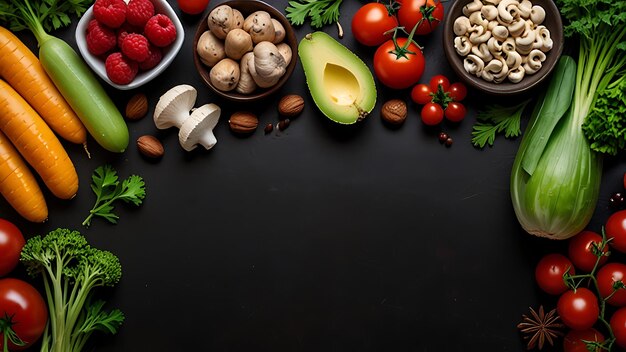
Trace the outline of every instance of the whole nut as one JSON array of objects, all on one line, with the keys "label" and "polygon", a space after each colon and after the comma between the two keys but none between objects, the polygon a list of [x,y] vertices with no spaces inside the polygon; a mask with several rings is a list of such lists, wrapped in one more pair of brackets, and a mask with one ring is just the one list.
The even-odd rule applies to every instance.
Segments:
[{"label": "whole nut", "polygon": [[250,112],[236,112],[231,115],[229,122],[230,130],[236,133],[244,134],[251,133],[255,131],[258,125],[258,119],[256,115]]},{"label": "whole nut", "polygon": [[407,116],[407,107],[406,103],[402,100],[398,99],[392,99],[383,104],[381,111],[381,116],[383,120],[391,124],[397,125],[402,124],[405,120]]},{"label": "whole nut", "polygon": [[143,135],[137,139],[137,146],[140,153],[145,156],[152,159],[157,159],[163,156],[164,150],[162,143],[155,137],[151,135]]},{"label": "whole nut", "polygon": [[128,101],[125,112],[126,114],[126,118],[130,120],[137,120],[142,118],[147,115],[148,109],[148,101],[146,95],[142,93],[139,93],[135,95]]},{"label": "whole nut", "polygon": [[293,94],[295,95],[287,95],[282,98],[281,99],[278,104],[278,110],[280,115],[288,117],[294,117],[298,115],[303,111],[304,107],[304,100],[301,96]]}]

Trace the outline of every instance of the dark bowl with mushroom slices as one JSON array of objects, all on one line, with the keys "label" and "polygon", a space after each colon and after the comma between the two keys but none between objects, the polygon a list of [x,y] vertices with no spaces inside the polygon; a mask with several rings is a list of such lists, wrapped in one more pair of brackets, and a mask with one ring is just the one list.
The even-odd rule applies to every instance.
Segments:
[{"label": "dark bowl with mushroom slices", "polygon": [[[193,40],[194,64],[201,78],[215,94],[229,100],[239,102],[254,102],[269,96],[280,89],[292,74],[297,62],[297,39],[294,31],[287,19],[279,10],[262,1],[237,1],[225,1],[212,8],[199,24]],[[253,23],[252,17],[244,29],[244,21],[255,14],[259,16]],[[253,78],[249,68],[251,66],[262,68],[254,72]],[[274,36],[267,32],[267,27],[274,28]],[[255,58],[250,43],[260,55]],[[246,74],[242,75],[242,61],[244,61]],[[269,23],[268,18],[271,19],[272,26],[267,26],[265,22]],[[239,77],[234,73],[238,65]],[[253,61],[248,66],[247,61]],[[212,29],[209,25],[210,20]]]},{"label": "dark bowl with mushroom slices", "polygon": [[479,91],[498,96],[508,96],[526,92],[540,84],[554,68],[563,50],[563,26],[558,8],[552,0],[456,0],[449,9],[444,20],[443,39],[444,52],[452,68],[465,83]]}]

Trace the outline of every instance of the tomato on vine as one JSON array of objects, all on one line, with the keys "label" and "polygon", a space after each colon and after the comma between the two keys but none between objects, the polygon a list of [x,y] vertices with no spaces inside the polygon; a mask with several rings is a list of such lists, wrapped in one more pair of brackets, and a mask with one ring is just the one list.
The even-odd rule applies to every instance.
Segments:
[{"label": "tomato on vine", "polygon": [[[436,104],[440,106],[443,113],[441,120],[445,117],[452,122],[459,122],[463,120],[467,113],[466,107],[459,102],[465,98],[467,90],[464,84],[460,82],[456,82],[452,84],[446,76],[440,74],[434,76],[430,79],[429,84],[418,84],[414,86],[411,92],[411,99],[416,103],[422,105],[429,103]],[[434,112],[434,108],[430,105],[427,110],[423,108],[430,116],[423,120],[430,122],[437,121],[431,117]]]},{"label": "tomato on vine", "polygon": [[[19,350],[24,349],[34,344],[42,336],[48,320],[48,312],[46,304],[42,296],[33,286],[26,282],[21,280],[10,278],[0,279],[0,350]],[[7,341],[7,346],[4,346],[4,341]]]},{"label": "tomato on vine", "polygon": [[623,348],[626,348],[626,306],[625,308],[621,308],[614,312],[610,320],[610,325],[616,340],[617,345]]},{"label": "tomato on vine", "polygon": [[[603,242],[602,236],[592,231],[583,231],[578,234],[569,240],[568,249],[568,256],[576,268],[580,269],[585,272],[591,272],[594,268],[598,259],[597,252],[598,255]],[[598,263],[600,265],[604,264],[608,258],[608,246],[604,245],[602,252],[603,254]]]},{"label": "tomato on vine", "polygon": [[597,273],[596,278],[597,279],[599,292],[601,297],[606,299],[606,302],[614,306],[626,306],[626,265],[619,263],[608,263],[600,268]]},{"label": "tomato on vine", "polygon": [[411,95],[411,99],[416,103],[422,105],[431,102],[433,92],[429,85],[423,84],[417,84],[412,88]]},{"label": "tomato on vine", "polygon": [[418,82],[425,70],[425,60],[421,50],[413,41],[411,35],[407,38],[396,38],[394,33],[394,38],[389,40],[381,45],[375,52],[373,60],[374,71],[376,76],[382,84],[393,89],[402,89],[410,87]]},{"label": "tomato on vine", "polygon": [[21,232],[17,227],[17,226],[5,219],[0,219],[0,277],[6,275],[14,269],[18,264],[22,248],[25,244],[25,240]]},{"label": "tomato on vine", "polygon": [[452,101],[454,102],[449,102],[447,106],[444,110],[444,115],[449,121],[454,122],[460,122],[465,118],[466,114],[466,109],[464,105],[458,102]]},{"label": "tomato on vine", "polygon": [[421,111],[421,118],[423,123],[427,125],[432,126],[436,125],[442,122],[444,115],[444,111],[439,104],[430,102],[431,103],[426,103],[423,107]]},{"label": "tomato on vine", "polygon": [[438,90],[440,85],[443,90],[443,92],[448,92],[449,91],[450,83],[449,79],[443,75],[438,74],[432,77],[429,82],[430,87],[433,92],[439,91]]},{"label": "tomato on vine", "polygon": [[426,35],[434,31],[443,19],[444,15],[444,7],[440,0],[403,0],[397,14],[398,20],[401,26],[408,30],[417,26],[415,33],[418,35]]},{"label": "tomato on vine", "polygon": [[566,272],[570,275],[575,275],[575,270],[571,261],[566,257],[557,253],[552,254],[548,254],[541,258],[535,269],[535,278],[538,285],[544,292],[553,295],[558,295],[566,292],[568,288],[564,280],[563,276]]},{"label": "tomato on vine", "polygon": [[597,322],[600,312],[597,296],[590,290],[584,287],[580,287],[574,290],[568,290],[559,297],[557,304],[557,311],[563,322],[567,327],[576,330],[583,330],[591,328]]},{"label": "tomato on vine", "polygon": [[463,83],[459,82],[455,82],[450,85],[448,90],[447,91],[450,97],[455,101],[463,101],[467,94],[467,89],[465,85]]},{"label": "tomato on vine", "polygon": [[360,43],[367,46],[377,46],[392,38],[391,31],[399,25],[391,7],[377,2],[372,2],[364,5],[358,9],[353,18],[351,23],[352,33],[355,39]]},{"label": "tomato on vine", "polygon": [[[563,342],[563,352],[590,352],[585,341],[592,342],[601,343],[605,341],[604,336],[600,332],[593,328],[583,330],[572,330],[565,335]],[[595,352],[599,352],[602,350],[598,348],[593,350]]]}]

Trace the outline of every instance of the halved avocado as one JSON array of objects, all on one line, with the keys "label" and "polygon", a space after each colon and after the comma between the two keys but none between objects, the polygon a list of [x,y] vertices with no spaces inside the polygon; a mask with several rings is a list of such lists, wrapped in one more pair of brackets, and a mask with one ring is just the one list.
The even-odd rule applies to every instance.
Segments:
[{"label": "halved avocado", "polygon": [[315,32],[306,35],[299,44],[298,51],[311,95],[315,103],[322,113],[330,119],[340,124],[352,124],[363,119],[371,112],[375,105],[377,95],[375,82],[371,72],[364,62],[351,51],[324,32]]}]

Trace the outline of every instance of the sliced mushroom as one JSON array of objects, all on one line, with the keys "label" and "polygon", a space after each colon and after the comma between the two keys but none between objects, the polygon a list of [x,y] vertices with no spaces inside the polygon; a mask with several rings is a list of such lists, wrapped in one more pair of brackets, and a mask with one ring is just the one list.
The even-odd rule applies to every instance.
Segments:
[{"label": "sliced mushroom", "polygon": [[525,74],[525,70],[523,66],[519,66],[519,67],[512,69],[509,70],[508,78],[510,82],[514,83],[518,83],[524,78]]},{"label": "sliced mushroom", "polygon": [[218,38],[210,31],[205,31],[200,37],[197,44],[196,50],[200,58],[201,62],[210,67],[212,67],[216,64],[221,60],[226,57],[225,49],[223,41]]},{"label": "sliced mushroom", "polygon": [[474,55],[470,54],[464,60],[464,68],[468,73],[478,76],[476,77],[480,77],[484,68],[484,62],[478,57]]},{"label": "sliced mushroom", "polygon": [[540,6],[536,5],[532,7],[530,15],[530,20],[536,25],[538,25],[542,24],[545,19],[545,15],[546,15],[545,10],[544,8]]},{"label": "sliced mushroom", "polygon": [[243,29],[251,35],[254,45],[263,41],[267,41],[272,42],[275,38],[275,29],[270,16],[266,11],[256,11],[248,16],[245,20]]},{"label": "sliced mushroom", "polygon": [[481,74],[481,77],[487,81],[491,82],[495,80],[494,74],[499,73],[502,71],[504,65],[501,61],[497,59],[492,59],[494,60],[491,60],[485,65],[483,70]]},{"label": "sliced mushroom", "polygon": [[515,38],[516,47],[518,52],[523,55],[527,55],[532,49],[533,44],[535,40],[536,32],[528,22],[526,22],[525,29],[521,36]]},{"label": "sliced mushroom", "polygon": [[526,21],[522,19],[518,19],[507,25],[507,27],[511,36],[515,37],[519,36],[524,32],[526,24]]},{"label": "sliced mushroom", "polygon": [[481,9],[481,13],[484,17],[486,19],[490,21],[496,20],[498,16],[498,11],[495,5],[484,5]]},{"label": "sliced mushroom", "polygon": [[484,62],[488,62],[492,60],[493,56],[489,49],[487,43],[481,43],[481,44],[473,46],[471,50],[472,54],[477,56]]},{"label": "sliced mushroom", "polygon": [[500,71],[498,72],[493,73],[493,82],[496,83],[500,83],[504,81],[507,78],[509,70],[508,66],[502,57],[498,58],[498,60],[502,62],[502,67]]},{"label": "sliced mushroom", "polygon": [[484,3],[490,4],[496,6],[502,1],[500,0],[484,0]]},{"label": "sliced mushroom", "polygon": [[476,12],[472,13],[469,17],[470,24],[474,25],[478,25],[484,28],[485,29],[487,29],[489,22],[482,14],[479,10]]},{"label": "sliced mushroom", "polygon": [[521,55],[516,51],[510,51],[505,53],[503,56],[505,59],[506,64],[509,68],[511,70],[515,69],[521,66],[523,61],[523,59]]},{"label": "sliced mushroom", "polygon": [[465,16],[460,16],[454,21],[453,26],[453,30],[455,34],[455,35],[460,36],[464,35],[468,32],[471,27],[471,24],[469,18]]},{"label": "sliced mushroom", "polygon": [[[530,52],[527,57],[526,63],[524,65],[524,69],[525,67],[527,73],[530,74],[534,73],[539,70],[542,66],[542,64],[545,60],[546,59],[546,55],[541,50],[535,49]],[[529,69],[533,71],[535,72],[529,72]]]},{"label": "sliced mushroom", "polygon": [[479,27],[477,31],[471,33],[469,37],[470,42],[475,45],[487,42],[490,37],[491,39],[491,31],[486,30],[480,27]]},{"label": "sliced mushroom", "polygon": [[503,52],[507,53],[516,51],[516,46],[514,38],[508,37],[502,44],[503,48]]},{"label": "sliced mushroom", "polygon": [[483,5],[482,1],[480,0],[474,0],[470,3],[469,3],[463,7],[462,11],[464,15],[469,17],[470,15],[471,14],[475,12],[480,11]]},{"label": "sliced mushroom", "polygon": [[502,42],[506,40],[509,36],[509,32],[506,26],[499,25],[495,27],[494,27],[492,31],[492,37],[493,37]]},{"label": "sliced mushroom", "polygon": [[502,42],[497,39],[493,37],[488,40],[487,45],[488,49],[493,56],[496,57],[501,57],[503,53],[503,49]]},{"label": "sliced mushroom", "polygon": [[537,34],[537,36],[541,38],[542,40],[542,45],[541,50],[544,52],[548,52],[553,46],[553,41],[551,38],[550,32],[545,26],[541,25],[536,28]]},{"label": "sliced mushroom", "polygon": [[516,0],[501,0],[497,7],[498,11],[498,16],[501,21],[506,24],[512,23],[515,18],[515,16],[519,10],[517,8],[520,3]]},{"label": "sliced mushroom", "polygon": [[532,9],[532,5],[531,1],[527,0],[523,0],[519,3],[518,7],[519,13],[522,18],[527,19],[530,17],[531,11]]},{"label": "sliced mushroom", "polygon": [[470,39],[466,36],[459,36],[454,39],[454,46],[456,50],[457,53],[462,56],[467,56],[471,51],[472,45],[469,40]]}]

